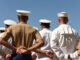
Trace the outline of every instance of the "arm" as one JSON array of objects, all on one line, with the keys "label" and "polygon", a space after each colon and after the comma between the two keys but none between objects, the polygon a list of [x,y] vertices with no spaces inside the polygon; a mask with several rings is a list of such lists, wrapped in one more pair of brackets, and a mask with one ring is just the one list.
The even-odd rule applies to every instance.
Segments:
[{"label": "arm", "polygon": [[36,50],[38,48],[43,45],[43,41],[38,31],[35,31],[33,36],[35,37],[36,43],[37,44],[30,46],[32,47],[30,47],[26,49],[25,47],[25,51],[21,52],[23,53],[27,53],[27,52]]},{"label": "arm", "polygon": [[0,39],[0,43],[5,46],[13,50],[17,50],[15,49],[17,48],[11,45],[3,39],[1,37]]},{"label": "arm", "polygon": [[[77,42],[75,50],[76,50],[74,53],[70,53],[70,57],[73,59],[77,59],[78,57],[79,55],[80,57],[80,49],[79,51],[80,47],[80,40],[79,42],[80,39],[78,33],[76,36],[76,40]],[[79,50],[77,50],[77,49],[78,49]]]},{"label": "arm", "polygon": [[0,43],[5,46],[13,50],[16,50],[16,48],[8,43],[7,41],[12,35],[12,28],[10,26],[5,33],[4,33],[0,39]]}]

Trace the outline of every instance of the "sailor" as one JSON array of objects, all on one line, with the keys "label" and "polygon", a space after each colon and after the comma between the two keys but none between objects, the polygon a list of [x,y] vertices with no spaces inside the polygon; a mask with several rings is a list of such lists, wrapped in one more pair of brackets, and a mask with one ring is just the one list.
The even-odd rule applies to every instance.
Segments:
[{"label": "sailor", "polygon": [[[25,60],[30,59],[28,60],[33,60],[31,56],[31,51],[32,51],[43,45],[43,41],[38,31],[29,25],[25,23],[28,21],[28,16],[30,13],[30,11],[21,10],[17,10],[18,14],[19,24],[17,24],[8,28],[6,32],[2,37],[0,40],[0,44],[1,43],[5,46],[13,50],[13,52],[10,58],[10,60]],[[8,39],[9,38],[12,37],[12,44],[14,45],[11,45],[6,42]],[[33,47],[32,45],[34,38],[37,42]]]},{"label": "sailor", "polygon": [[[51,51],[51,48],[50,48],[50,37],[51,37],[51,34],[52,33],[50,29],[50,23],[52,22],[50,20],[47,20],[47,19],[41,19],[40,22],[41,23],[41,30],[40,33],[42,38],[43,38],[44,44],[42,47],[39,48],[39,50],[43,51],[43,52],[46,51],[46,52],[51,52],[52,55],[53,55],[53,52]],[[53,60],[53,58],[51,58],[41,53],[36,53],[37,56],[37,60]],[[35,56],[33,55],[33,56]],[[53,57],[53,56],[52,57]]]},{"label": "sailor", "polygon": [[4,27],[0,27],[0,33],[1,33],[5,32],[5,28]]},{"label": "sailor", "polygon": [[[0,56],[1,57],[3,58],[0,58],[0,60],[4,60],[6,58],[4,56],[8,55],[7,54],[12,52],[10,49],[0,44],[0,53],[1,51]],[[5,26],[5,30],[6,30],[11,26],[17,24],[15,21],[8,19],[4,21]],[[12,39],[11,36],[8,40],[8,43],[12,44]],[[2,35],[6,32],[4,32],[0,34],[0,39],[2,36]]]},{"label": "sailor", "polygon": [[58,18],[59,22],[59,25],[60,23],[59,27],[54,30],[53,30],[51,39],[50,44],[52,49],[56,55],[58,59],[59,60],[67,60],[65,59],[69,60],[67,59],[72,60],[77,60],[78,58],[78,52],[76,50],[76,44],[77,44],[79,40],[79,36],[77,32],[76,33],[75,29],[73,29],[70,25],[66,24],[68,23],[68,20],[69,14],[65,12],[60,12],[62,13],[58,13],[59,20]]}]

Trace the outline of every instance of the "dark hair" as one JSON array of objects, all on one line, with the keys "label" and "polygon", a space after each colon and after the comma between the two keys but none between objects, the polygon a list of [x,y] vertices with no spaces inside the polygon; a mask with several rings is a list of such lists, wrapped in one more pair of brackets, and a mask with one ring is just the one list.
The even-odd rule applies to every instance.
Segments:
[{"label": "dark hair", "polygon": [[28,16],[20,16],[18,15],[19,20],[20,18],[24,21],[28,20]]},{"label": "dark hair", "polygon": [[63,21],[65,24],[68,22],[68,17],[59,17],[59,20]]},{"label": "dark hair", "polygon": [[50,23],[42,23],[40,24],[46,27],[46,28],[50,28]]},{"label": "dark hair", "polygon": [[10,25],[5,24],[6,27],[12,26]]}]

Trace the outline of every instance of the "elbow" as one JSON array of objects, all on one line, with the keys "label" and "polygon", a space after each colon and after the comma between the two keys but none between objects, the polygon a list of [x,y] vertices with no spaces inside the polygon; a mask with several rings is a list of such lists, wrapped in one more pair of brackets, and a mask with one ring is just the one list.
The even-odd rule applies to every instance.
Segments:
[{"label": "elbow", "polygon": [[3,40],[1,39],[3,38],[0,38],[0,42],[1,44]]},{"label": "elbow", "polygon": [[45,45],[44,44],[43,40],[41,40],[41,46]]}]

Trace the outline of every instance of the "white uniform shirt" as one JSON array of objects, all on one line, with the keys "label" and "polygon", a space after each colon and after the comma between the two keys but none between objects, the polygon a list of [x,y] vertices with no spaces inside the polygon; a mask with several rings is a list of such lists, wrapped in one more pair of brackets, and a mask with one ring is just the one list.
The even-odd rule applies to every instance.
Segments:
[{"label": "white uniform shirt", "polygon": [[[49,29],[45,28],[40,31],[40,32],[42,39],[43,37],[44,45],[41,47],[39,48],[42,50],[48,51],[52,49],[50,47],[50,43],[51,31]],[[43,54],[39,53],[37,53],[38,59],[38,60],[42,60],[45,59],[49,60],[51,59]]]},{"label": "white uniform shirt", "polygon": [[[6,54],[13,52],[12,51],[11,49],[10,51],[10,49],[6,47],[1,44],[0,45],[0,50]],[[8,43],[10,43],[11,45],[12,41],[12,38],[10,37],[8,41]],[[1,59],[0,57],[0,60],[4,60],[4,56],[3,58],[0,54]],[[1,38],[4,33],[1,33],[0,35],[0,39]]]},{"label": "white uniform shirt", "polygon": [[68,25],[67,24],[63,24],[61,25],[56,29],[52,32],[52,35],[50,43],[52,49],[56,55],[58,59],[59,60],[66,60],[68,57],[68,53],[70,56],[73,60],[77,60],[78,59],[78,55],[76,50],[76,46],[79,40],[79,37],[76,31]]}]

